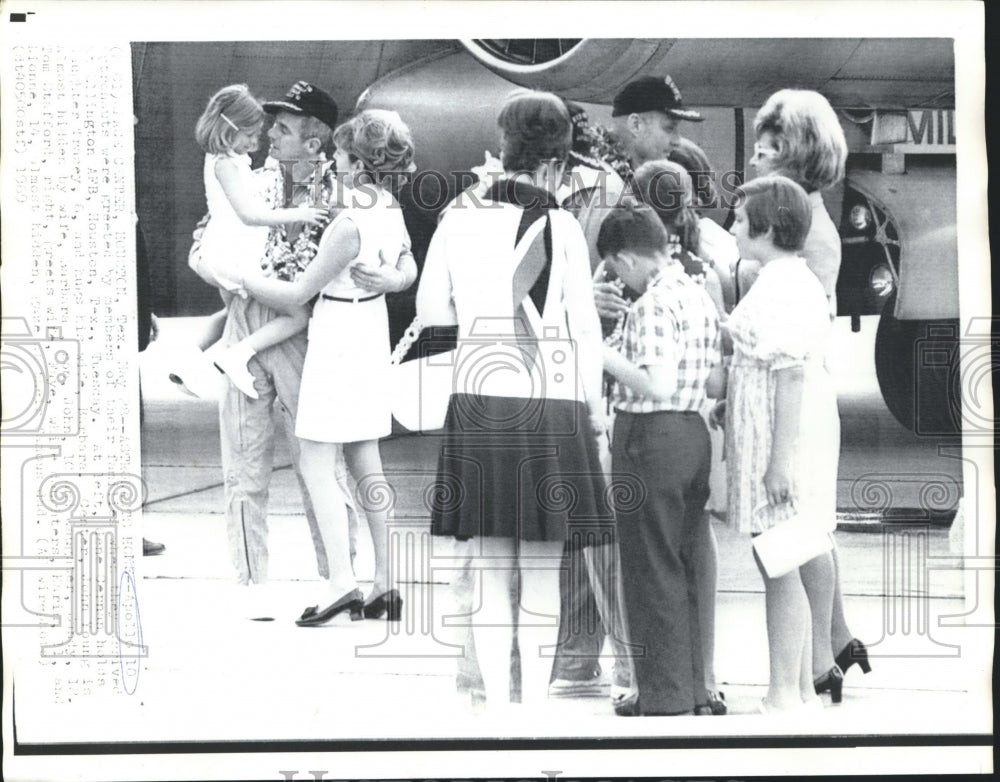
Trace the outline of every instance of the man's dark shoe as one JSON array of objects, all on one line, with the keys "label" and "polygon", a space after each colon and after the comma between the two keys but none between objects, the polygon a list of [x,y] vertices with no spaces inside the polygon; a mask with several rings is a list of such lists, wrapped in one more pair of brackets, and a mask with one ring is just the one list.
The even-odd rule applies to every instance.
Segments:
[{"label": "man's dark shoe", "polygon": [[161,554],[165,551],[165,545],[161,543],[148,540],[148,539],[143,538],[143,556],[153,556]]}]

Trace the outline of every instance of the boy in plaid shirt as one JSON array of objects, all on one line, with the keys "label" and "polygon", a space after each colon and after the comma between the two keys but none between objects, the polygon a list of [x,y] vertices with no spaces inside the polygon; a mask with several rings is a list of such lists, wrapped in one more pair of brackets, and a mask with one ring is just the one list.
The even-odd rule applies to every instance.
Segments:
[{"label": "boy in plaid shirt", "polygon": [[627,312],[620,348],[605,347],[604,367],[615,379],[612,398],[616,413],[612,442],[612,480],[633,488],[634,501],[619,503],[616,508],[626,611],[634,652],[639,715],[689,714],[706,702],[693,551],[698,525],[707,523],[703,513],[709,492],[710,450],[708,431],[698,411],[715,379],[713,371],[721,363],[717,309],[703,287],[689,277],[670,253],[668,236],[657,214],[648,206],[628,205],[617,208],[602,223],[596,246],[603,260],[626,284],[641,294]]}]

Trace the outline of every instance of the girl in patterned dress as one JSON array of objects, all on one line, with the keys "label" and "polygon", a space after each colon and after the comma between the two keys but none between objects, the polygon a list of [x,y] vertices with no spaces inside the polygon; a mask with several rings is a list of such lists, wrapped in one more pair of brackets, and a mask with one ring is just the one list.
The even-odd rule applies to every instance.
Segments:
[{"label": "girl in patterned dress", "polygon": [[[785,177],[772,176],[753,180],[741,189],[746,200],[737,211],[733,231],[743,256],[759,260],[762,267],[755,284],[732,312],[725,326],[733,341],[734,353],[729,375],[726,410],[726,447],[729,482],[729,522],[740,531],[758,534],[787,519],[793,510],[802,521],[830,533],[835,527],[837,461],[839,454],[839,423],[835,391],[824,364],[824,345],[831,326],[823,287],[800,254],[811,223],[811,206],[804,189]],[[822,706],[813,688],[811,609],[799,568],[777,578],[769,578],[757,560],[765,585],[771,680],[760,710],[768,714]]]}]

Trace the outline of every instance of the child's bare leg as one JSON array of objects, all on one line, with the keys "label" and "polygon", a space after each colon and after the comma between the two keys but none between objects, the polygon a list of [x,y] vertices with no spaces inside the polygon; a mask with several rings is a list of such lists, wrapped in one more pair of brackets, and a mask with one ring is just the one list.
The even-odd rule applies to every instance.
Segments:
[{"label": "child's bare leg", "polygon": [[199,349],[203,351],[206,350],[222,338],[228,310],[228,300],[227,306],[208,317],[203,333],[197,343]]},{"label": "child's bare leg", "polygon": [[309,309],[305,306],[292,308],[271,320],[242,340],[234,348],[243,344],[255,353],[278,344],[300,332],[306,327],[309,317]]}]

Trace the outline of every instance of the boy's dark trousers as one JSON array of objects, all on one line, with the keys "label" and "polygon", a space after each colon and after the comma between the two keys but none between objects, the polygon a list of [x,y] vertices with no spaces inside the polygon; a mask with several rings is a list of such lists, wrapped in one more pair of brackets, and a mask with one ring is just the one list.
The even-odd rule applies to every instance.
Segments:
[{"label": "boy's dark trousers", "polygon": [[624,596],[642,714],[680,714],[691,710],[704,699],[704,676],[693,550],[698,525],[707,523],[703,514],[709,493],[710,449],[708,430],[698,412],[660,412],[636,414],[619,411],[616,416],[612,446],[612,480],[635,484],[639,492],[635,501],[617,508],[618,537],[621,553]]}]

